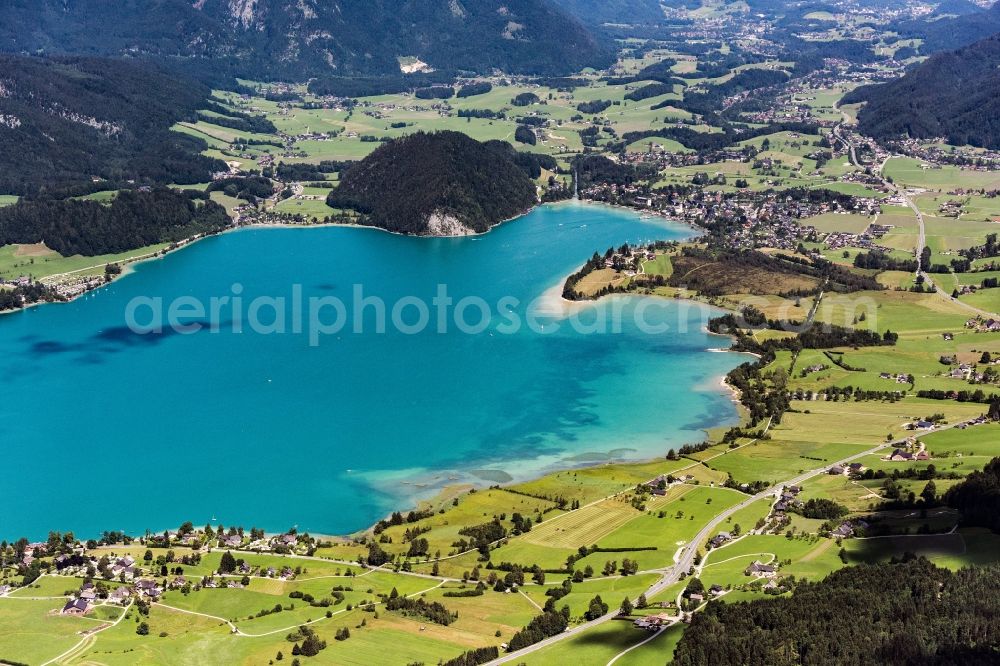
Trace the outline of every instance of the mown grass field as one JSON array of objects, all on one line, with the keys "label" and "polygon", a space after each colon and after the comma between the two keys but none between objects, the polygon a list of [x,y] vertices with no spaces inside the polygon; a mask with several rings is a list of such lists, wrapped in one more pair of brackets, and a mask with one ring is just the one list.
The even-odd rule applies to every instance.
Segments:
[{"label": "mown grass field", "polygon": [[[639,574],[632,576],[609,578],[596,578],[573,584],[572,592],[557,601],[557,609],[567,604],[570,608],[571,618],[575,621],[581,621],[592,600],[597,595],[612,608],[617,607],[626,596],[633,600],[657,580],[657,574]],[[543,592],[552,585],[545,586],[527,585],[522,590],[539,605],[543,605],[547,599]]]},{"label": "mown grass field", "polygon": [[127,262],[132,259],[154,254],[166,248],[169,244],[158,244],[122,253],[87,257],[79,255],[64,257],[41,244],[35,245],[8,245],[0,247],[0,278],[11,280],[23,275],[42,279],[65,273],[72,273],[76,275],[94,275],[103,274],[107,264]]},{"label": "mown grass field", "polygon": [[78,632],[94,628],[99,624],[90,619],[60,615],[52,612],[62,608],[63,601],[0,598],[0,660],[25,663],[38,664],[53,658],[70,648],[79,640]]},{"label": "mown grass field", "polygon": [[606,562],[613,560],[620,564],[626,558],[637,562],[640,570],[644,570],[669,566],[677,550],[692,539],[706,522],[743,499],[743,495],[733,490],[700,486],[693,486],[690,491],[661,503],[649,503],[647,512],[596,542],[599,547],[613,549],[644,548],[656,548],[652,550],[616,552],[595,552],[577,561],[574,568],[581,569],[589,565],[596,571],[601,571]]},{"label": "mown grass field", "polygon": [[825,213],[820,215],[801,219],[799,224],[816,227],[817,231],[828,233],[836,232],[860,234],[872,223],[873,218],[864,215],[833,213]]},{"label": "mown grass field", "polygon": [[511,515],[516,512],[534,519],[538,513],[548,512],[545,517],[549,519],[556,515],[550,512],[556,507],[555,502],[498,489],[489,489],[465,495],[458,500],[454,508],[446,514],[437,514],[413,523],[390,527],[383,532],[392,542],[383,546],[393,552],[404,551],[409,547],[404,538],[405,530],[416,528],[422,530],[431,527],[431,532],[420,536],[428,540],[431,554],[439,551],[443,554],[454,553],[453,543],[462,539],[461,529],[491,522],[494,517],[504,513],[507,517],[504,523],[508,530],[512,528]]},{"label": "mown grass field", "polygon": [[562,519],[543,523],[524,536],[524,541],[531,544],[549,546],[560,548],[575,548],[592,544],[640,515],[632,506],[616,500],[606,500],[596,504],[574,511]]},{"label": "mown grass field", "polygon": [[886,162],[883,174],[898,184],[910,187],[940,190],[949,190],[957,188],[974,189],[985,188],[994,189],[1000,186],[1000,173],[979,171],[951,166],[932,167],[924,168],[925,163],[913,158],[899,157],[890,159]]},{"label": "mown grass field", "polygon": [[665,659],[671,659],[678,642],[683,634],[683,626],[675,625],[664,630],[649,642],[637,647],[621,657],[616,663],[625,666],[663,666]]}]

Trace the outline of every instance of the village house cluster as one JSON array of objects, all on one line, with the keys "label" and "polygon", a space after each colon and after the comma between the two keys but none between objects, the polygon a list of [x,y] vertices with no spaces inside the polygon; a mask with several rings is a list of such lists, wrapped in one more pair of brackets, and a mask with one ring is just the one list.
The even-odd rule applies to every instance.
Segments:
[{"label": "village house cluster", "polygon": [[900,139],[889,143],[888,147],[894,151],[923,161],[928,165],[938,165],[947,164],[959,166],[965,169],[979,171],[985,171],[996,170],[1000,164],[1000,151],[968,146],[955,146],[947,145],[947,139],[943,137],[928,139],[914,139],[910,138]]},{"label": "village house cluster", "polygon": [[[905,441],[902,447],[896,448],[891,453],[881,458],[886,461],[899,462],[928,461],[932,459],[932,455],[926,448],[925,444],[913,437],[909,437]],[[934,424],[929,422],[920,421],[916,422],[917,427],[922,427],[933,428]]]},{"label": "village house cluster", "polygon": [[824,239],[825,246],[830,249],[857,248],[867,250],[877,250],[888,252],[889,248],[880,245],[876,242],[882,239],[894,226],[886,225],[871,223],[861,234],[845,232],[829,232]]},{"label": "village house cluster", "polygon": [[965,326],[968,329],[978,332],[996,332],[1000,331],[1000,320],[988,317],[977,316],[966,321]]},{"label": "village house cluster", "polygon": [[[816,230],[802,221],[826,213],[837,212],[872,215],[878,212],[879,203],[876,199],[854,197],[847,208],[836,201],[811,202],[796,199],[785,193],[770,191],[761,192],[749,191],[728,192],[699,190],[684,194],[653,190],[634,184],[629,185],[602,183],[588,187],[579,193],[582,198],[627,206],[656,213],[678,221],[701,227],[711,227],[720,223],[726,223],[728,231],[723,242],[732,249],[749,249],[767,247],[795,251],[802,241],[812,241],[818,238]],[[880,225],[871,232],[879,237],[889,229]]]},{"label": "village house cluster", "polygon": [[[132,539],[119,534],[116,541],[105,544],[91,540],[85,544],[78,542],[20,542],[8,545],[6,551],[0,551],[0,565],[15,567],[20,575],[27,575],[31,569],[38,574],[82,578],[89,582],[72,596],[63,612],[80,615],[89,611],[97,601],[125,602],[131,597],[156,599],[166,589],[190,589],[192,584],[196,587],[238,587],[244,584],[233,578],[251,575],[286,580],[294,579],[300,572],[299,567],[285,566],[254,567],[242,559],[236,559],[232,570],[219,571],[198,581],[189,581],[182,573],[183,568],[200,562],[202,554],[217,549],[242,552],[310,555],[320,543],[307,534],[288,533],[267,535],[257,529],[245,534],[241,528],[232,528],[228,533],[190,528]],[[115,554],[115,544],[147,546],[145,557],[139,562],[131,554]],[[184,546],[192,549],[190,553],[177,557],[171,547]],[[0,589],[0,596],[7,594],[16,586],[5,583]]]}]

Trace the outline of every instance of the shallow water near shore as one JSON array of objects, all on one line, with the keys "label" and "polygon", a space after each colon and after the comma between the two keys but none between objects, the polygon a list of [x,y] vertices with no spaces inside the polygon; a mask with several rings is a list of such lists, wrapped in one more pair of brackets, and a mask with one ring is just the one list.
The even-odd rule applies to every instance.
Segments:
[{"label": "shallow water near shore", "polygon": [[[612,460],[650,458],[703,437],[703,429],[737,420],[731,396],[714,380],[744,360],[740,355],[706,352],[728,343],[703,331],[708,309],[670,300],[620,296],[566,308],[553,301],[552,289],[593,253],[621,243],[688,238],[689,227],[608,207],[571,202],[541,207],[480,237],[439,239],[402,237],[359,228],[249,229],[210,238],[162,260],[139,265],[131,275],[69,304],[43,306],[0,318],[0,450],[3,454],[4,508],[0,515],[0,538],[43,538],[49,530],[70,530],[85,538],[106,530],[161,531],[187,520],[261,527],[272,532],[292,527],[328,535],[356,531],[449,485],[528,479],[551,469]],[[223,296],[291,298],[297,284],[303,299],[334,297],[352,306],[357,286],[391,306],[409,296],[429,305],[443,284],[455,302],[472,295],[493,306],[506,296],[516,299],[522,321],[534,299],[539,325],[509,331],[498,307],[482,332],[463,332],[453,325],[439,333],[432,306],[430,327],[416,333],[389,325],[384,333],[375,332],[376,309],[366,310],[361,334],[349,325],[310,344],[308,330],[265,334],[235,327],[229,311],[218,332],[139,334],[126,327],[126,308],[138,298],[168,303],[184,295],[202,303]],[[565,324],[568,312],[592,329],[621,320],[620,332],[589,333]],[[667,332],[647,333],[635,322],[638,313],[649,326],[668,325]],[[469,307],[465,321],[479,322],[478,309]],[[412,323],[418,308],[412,305],[403,318]]]}]

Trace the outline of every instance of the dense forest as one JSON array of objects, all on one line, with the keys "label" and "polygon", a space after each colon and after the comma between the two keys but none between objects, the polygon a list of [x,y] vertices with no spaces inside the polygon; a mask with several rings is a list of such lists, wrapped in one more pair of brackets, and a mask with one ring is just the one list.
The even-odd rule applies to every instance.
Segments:
[{"label": "dense forest", "polygon": [[986,527],[1000,533],[1000,458],[993,458],[982,471],[973,472],[962,482],[950,488],[944,495],[945,503],[961,512],[963,524]]},{"label": "dense forest", "polygon": [[664,12],[658,0],[554,0],[554,2],[586,23],[595,24],[628,22],[633,23],[658,23],[664,21]]},{"label": "dense forest", "polygon": [[74,58],[45,59],[30,57],[0,56],[0,91],[0,192],[32,196],[42,191],[75,194],[103,188],[111,189],[129,179],[141,183],[189,183],[209,181],[212,171],[225,169],[222,163],[199,154],[206,146],[202,140],[170,130],[171,125],[182,119],[196,119],[196,110],[204,105],[211,91],[203,84],[161,72],[157,68],[108,59]]},{"label": "dense forest", "polygon": [[178,192],[164,187],[148,191],[123,191],[108,205],[88,200],[53,200],[23,201],[0,209],[0,246],[12,243],[31,244],[44,242],[49,248],[65,256],[78,254],[88,256],[123,252],[157,243],[178,241],[196,234],[217,232],[227,227],[230,221],[224,208],[213,202],[200,200],[201,192]]},{"label": "dense forest", "polygon": [[334,208],[348,208],[361,213],[366,223],[397,232],[420,234],[427,233],[431,219],[451,218],[461,225],[476,232],[481,232],[502,221],[524,212],[536,203],[536,188],[527,172],[533,164],[519,165],[513,148],[507,143],[494,141],[481,143],[458,132],[446,131],[434,133],[418,133],[386,143],[344,173],[338,186],[328,195],[327,203]]},{"label": "dense forest", "polygon": [[570,73],[589,65],[608,65],[613,53],[578,20],[549,0],[505,0],[502,12],[495,1],[482,0],[260,0],[249,2],[172,0],[112,2],[104,0],[13,0],[3,3],[4,22],[0,23],[0,51],[23,53],[124,55],[144,57],[217,82],[237,76],[257,80],[301,80],[335,73],[339,76],[399,76],[399,56],[416,56],[439,70],[488,71],[495,67],[509,72],[536,74]]},{"label": "dense forest", "polygon": [[745,666],[826,665],[846,666],[875,664],[898,665],[986,665],[1000,662],[1000,625],[993,620],[1000,612],[1000,595],[995,594],[1000,582],[1000,567],[969,568],[953,573],[919,558],[904,563],[871,565],[844,568],[818,583],[798,583],[793,596],[739,603],[711,603],[704,612],[695,614],[677,647],[673,663],[677,666],[705,666],[741,664]]},{"label": "dense forest", "polygon": [[950,144],[1000,148],[1000,36],[994,36],[959,50],[935,55],[899,79],[885,84],[860,88],[845,96],[844,103],[867,101],[858,116],[860,129],[865,133],[884,140],[905,136],[917,138],[945,137]]},{"label": "dense forest", "polygon": [[[772,123],[767,125],[752,126],[727,122],[719,118],[722,132],[704,132],[685,127],[674,127],[626,132],[621,136],[625,145],[644,138],[657,137],[672,139],[691,149],[701,151],[719,150],[756,137],[786,131],[815,135],[819,135],[818,125],[810,123],[793,121]],[[669,102],[663,106],[670,106]]]}]

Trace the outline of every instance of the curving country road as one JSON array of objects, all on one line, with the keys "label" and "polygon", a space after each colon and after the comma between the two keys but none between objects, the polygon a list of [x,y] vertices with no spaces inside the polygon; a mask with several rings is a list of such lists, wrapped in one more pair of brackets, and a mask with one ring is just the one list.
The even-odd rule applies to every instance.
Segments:
[{"label": "curving country road", "polygon": [[[694,538],[681,548],[672,567],[652,571],[661,574],[661,578],[644,592],[648,599],[679,581],[692,567],[701,544],[708,539],[723,522],[740,510],[761,499],[778,496],[785,486],[800,485],[807,480],[824,473],[833,465],[845,465],[869,455],[876,454],[884,449],[901,445],[907,441],[905,437],[881,443],[868,449],[822,467],[809,470],[794,477],[778,483],[728,508],[704,525]],[[573,637],[618,617],[617,609],[600,618],[575,626],[562,633],[545,639],[521,650],[504,655],[488,663],[496,665],[519,661],[527,655]],[[886,180],[882,173],[885,164],[884,160],[874,172],[884,184],[897,192],[916,215],[919,229],[916,253],[918,260],[926,243],[926,238],[923,214],[907,194],[905,190]],[[841,132],[842,124],[833,128],[833,134],[848,150],[850,163],[860,167],[855,147]],[[937,293],[971,311],[988,316],[996,316],[953,298],[924,276],[925,280],[934,287]],[[946,431],[960,424],[956,423],[937,429]],[[923,275],[918,262],[917,275]],[[658,633],[642,642],[651,640]]]},{"label": "curving country road", "polygon": [[973,314],[989,318],[997,318],[998,314],[984,310],[956,298],[943,289],[926,274],[921,268],[919,262],[926,243],[926,237],[924,215],[905,189],[888,182],[881,174],[885,163],[884,160],[878,171],[879,177],[899,194],[907,205],[915,214],[918,224],[918,239],[915,251],[918,263],[915,275],[924,278],[924,283],[934,288],[935,292],[947,300]]},{"label": "curving country road", "polygon": [[[779,496],[782,489],[787,486],[800,485],[806,480],[825,473],[834,465],[844,465],[887,448],[903,445],[908,438],[904,437],[882,443],[848,457],[802,473],[794,477],[778,483],[761,492],[749,497],[738,504],[730,507],[717,515],[700,530],[681,550],[672,567],[652,571],[661,573],[661,578],[645,591],[645,597],[650,598],[679,581],[692,567],[700,545],[712,535],[718,526],[735,513],[760,499]],[[487,664],[496,665],[519,661],[526,655],[570,638],[619,617],[616,609],[594,620],[575,626],[560,634],[548,638],[520,650],[502,656]],[[961,424],[958,422],[935,429],[935,432],[951,429]]]},{"label": "curving country road", "polygon": [[[915,253],[918,263],[915,273],[915,277],[923,277],[925,284],[933,287],[936,293],[947,300],[973,314],[989,318],[1000,318],[997,313],[981,309],[960,300],[944,290],[933,281],[920,267],[920,258],[926,245],[926,235],[924,215],[909,195],[905,189],[886,179],[883,173],[888,157],[872,172],[888,187],[897,193],[914,213],[918,224],[918,236]],[[865,167],[858,161],[855,147],[842,132],[843,123],[832,130],[833,135],[848,148],[849,162],[854,166]]]}]

